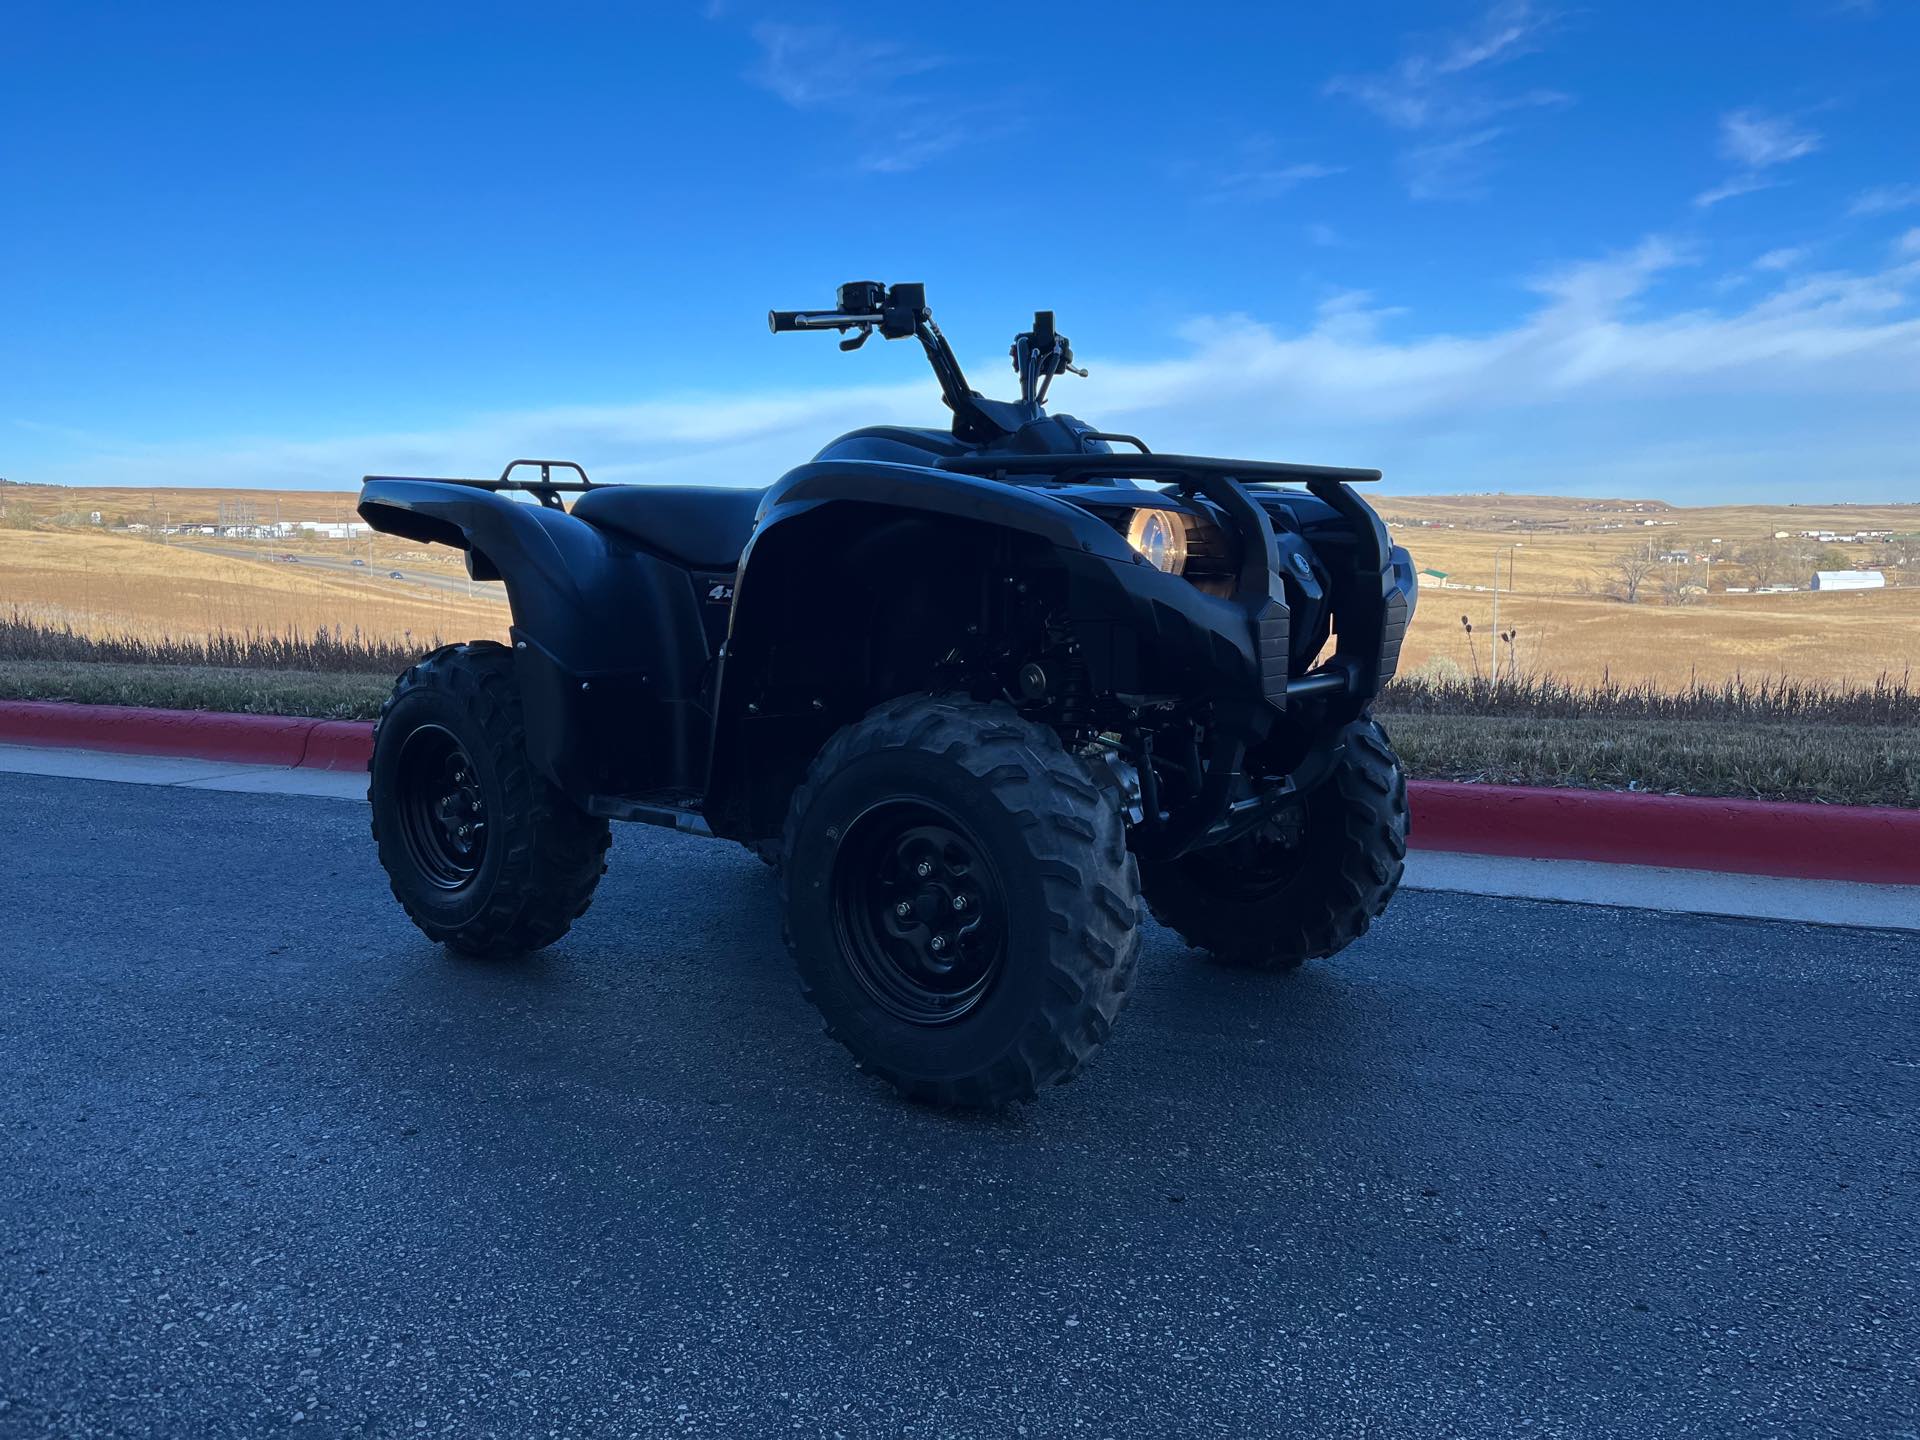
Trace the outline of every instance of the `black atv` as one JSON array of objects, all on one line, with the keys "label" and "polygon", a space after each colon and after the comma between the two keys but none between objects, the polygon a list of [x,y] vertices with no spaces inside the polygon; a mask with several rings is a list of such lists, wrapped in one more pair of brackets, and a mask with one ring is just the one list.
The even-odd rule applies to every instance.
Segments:
[{"label": "black atv", "polygon": [[1379,472],[1161,454],[1043,407],[1073,353],[1047,311],[1011,347],[1022,398],[992,401],[969,388],[917,285],[842,285],[834,310],[771,313],[772,330],[837,330],[849,351],[878,334],[921,341],[953,415],[951,432],[879,426],[844,435],[768,489],[594,484],[571,462],[513,461],[496,481],[367,477],[358,511],[378,531],[463,549],[472,578],[506,582],[513,646],[479,642],[436,650],[402,675],[376,726],[370,790],[375,838],[398,899],[425,934],[459,951],[490,956],[551,945],[589,905],[617,818],[739,841],[779,863],[790,943],[805,992],[861,1066],[917,1099],[994,1106],[1071,1078],[1106,1039],[1131,987],[1142,897],[1164,924],[1226,964],[1282,970],[1337,951],[1365,932],[1400,882],[1407,821],[1404,779],[1368,704],[1392,673],[1417,594],[1411,561],[1350,486]]}]

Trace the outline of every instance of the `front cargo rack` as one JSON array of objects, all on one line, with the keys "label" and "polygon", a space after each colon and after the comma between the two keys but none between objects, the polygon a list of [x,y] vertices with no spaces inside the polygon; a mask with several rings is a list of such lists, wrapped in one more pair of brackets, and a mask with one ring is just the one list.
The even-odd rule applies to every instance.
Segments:
[{"label": "front cargo rack", "polygon": [[1380,470],[1241,460],[1173,454],[1116,452],[1107,454],[988,454],[952,456],[938,461],[939,468],[964,473],[989,476],[1014,473],[1054,475],[1062,479],[1101,477],[1179,480],[1204,476],[1230,477],[1248,483],[1299,483],[1307,486],[1375,482],[1383,478]]}]

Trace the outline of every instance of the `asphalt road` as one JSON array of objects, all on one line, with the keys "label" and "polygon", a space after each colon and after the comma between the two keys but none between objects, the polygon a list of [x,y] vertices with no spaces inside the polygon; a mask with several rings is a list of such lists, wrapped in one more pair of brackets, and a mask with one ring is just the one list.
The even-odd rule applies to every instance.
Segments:
[{"label": "asphalt road", "polygon": [[[377,558],[369,565],[355,565],[353,542],[338,542],[338,553],[330,554],[309,550],[291,551],[270,541],[225,544],[186,540],[177,543],[208,553],[265,564],[287,565],[281,556],[293,552],[298,558],[293,562],[313,570],[359,578],[380,586],[415,585],[478,599],[506,600],[504,586],[469,582],[462,569],[450,572],[426,561]],[[389,572],[399,568],[404,578],[396,581]],[[359,544],[361,560],[365,560],[364,542]]]},{"label": "asphalt road", "polygon": [[732,847],[624,828],[596,905],[567,942],[522,964],[456,962],[416,936],[385,892],[358,804],[0,775],[0,1435],[705,1435],[1894,1436],[1920,1432],[1915,1286],[1920,1178],[1920,937],[1409,893],[1362,945],[1293,979],[1242,978],[1192,963],[1164,931],[1150,933],[1137,997],[1103,1058],[1077,1083],[1007,1116],[959,1118],[906,1106],[855,1073],[795,992],[766,872]]}]

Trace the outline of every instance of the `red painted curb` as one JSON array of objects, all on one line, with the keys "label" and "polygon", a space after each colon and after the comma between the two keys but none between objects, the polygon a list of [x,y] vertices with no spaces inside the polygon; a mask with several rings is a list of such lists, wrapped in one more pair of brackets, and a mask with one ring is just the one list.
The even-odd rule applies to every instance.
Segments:
[{"label": "red painted curb", "polygon": [[127,753],[192,756],[246,763],[294,766],[301,764],[310,732],[322,723],[308,718],[183,711],[57,702],[0,701],[0,742],[91,749]]},{"label": "red painted curb", "polygon": [[[1572,859],[1798,878],[1920,885],[1920,810],[1802,804],[1416,780],[1409,785],[1413,845],[1424,849],[1527,858]],[[46,745],[346,771],[364,770],[371,753],[370,723],[46,702],[0,701],[0,743]]]},{"label": "red painted curb", "polygon": [[1585,860],[1799,878],[1844,880],[1878,884],[1920,884],[1920,810],[1842,806],[1426,781],[1409,784],[1413,843],[1420,848],[1517,857]]},{"label": "red painted curb", "polygon": [[335,771],[367,771],[372,749],[372,725],[368,722],[338,721],[323,721],[315,724],[308,737],[304,754],[300,763],[303,767]]}]

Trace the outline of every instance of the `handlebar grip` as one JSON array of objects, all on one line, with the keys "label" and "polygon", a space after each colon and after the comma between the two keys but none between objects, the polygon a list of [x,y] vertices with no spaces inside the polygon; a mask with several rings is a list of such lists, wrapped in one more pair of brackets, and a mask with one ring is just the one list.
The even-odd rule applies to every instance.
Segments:
[{"label": "handlebar grip", "polygon": [[798,322],[800,315],[804,312],[771,310],[768,313],[769,328],[772,333],[779,333],[795,331],[801,328]]}]

